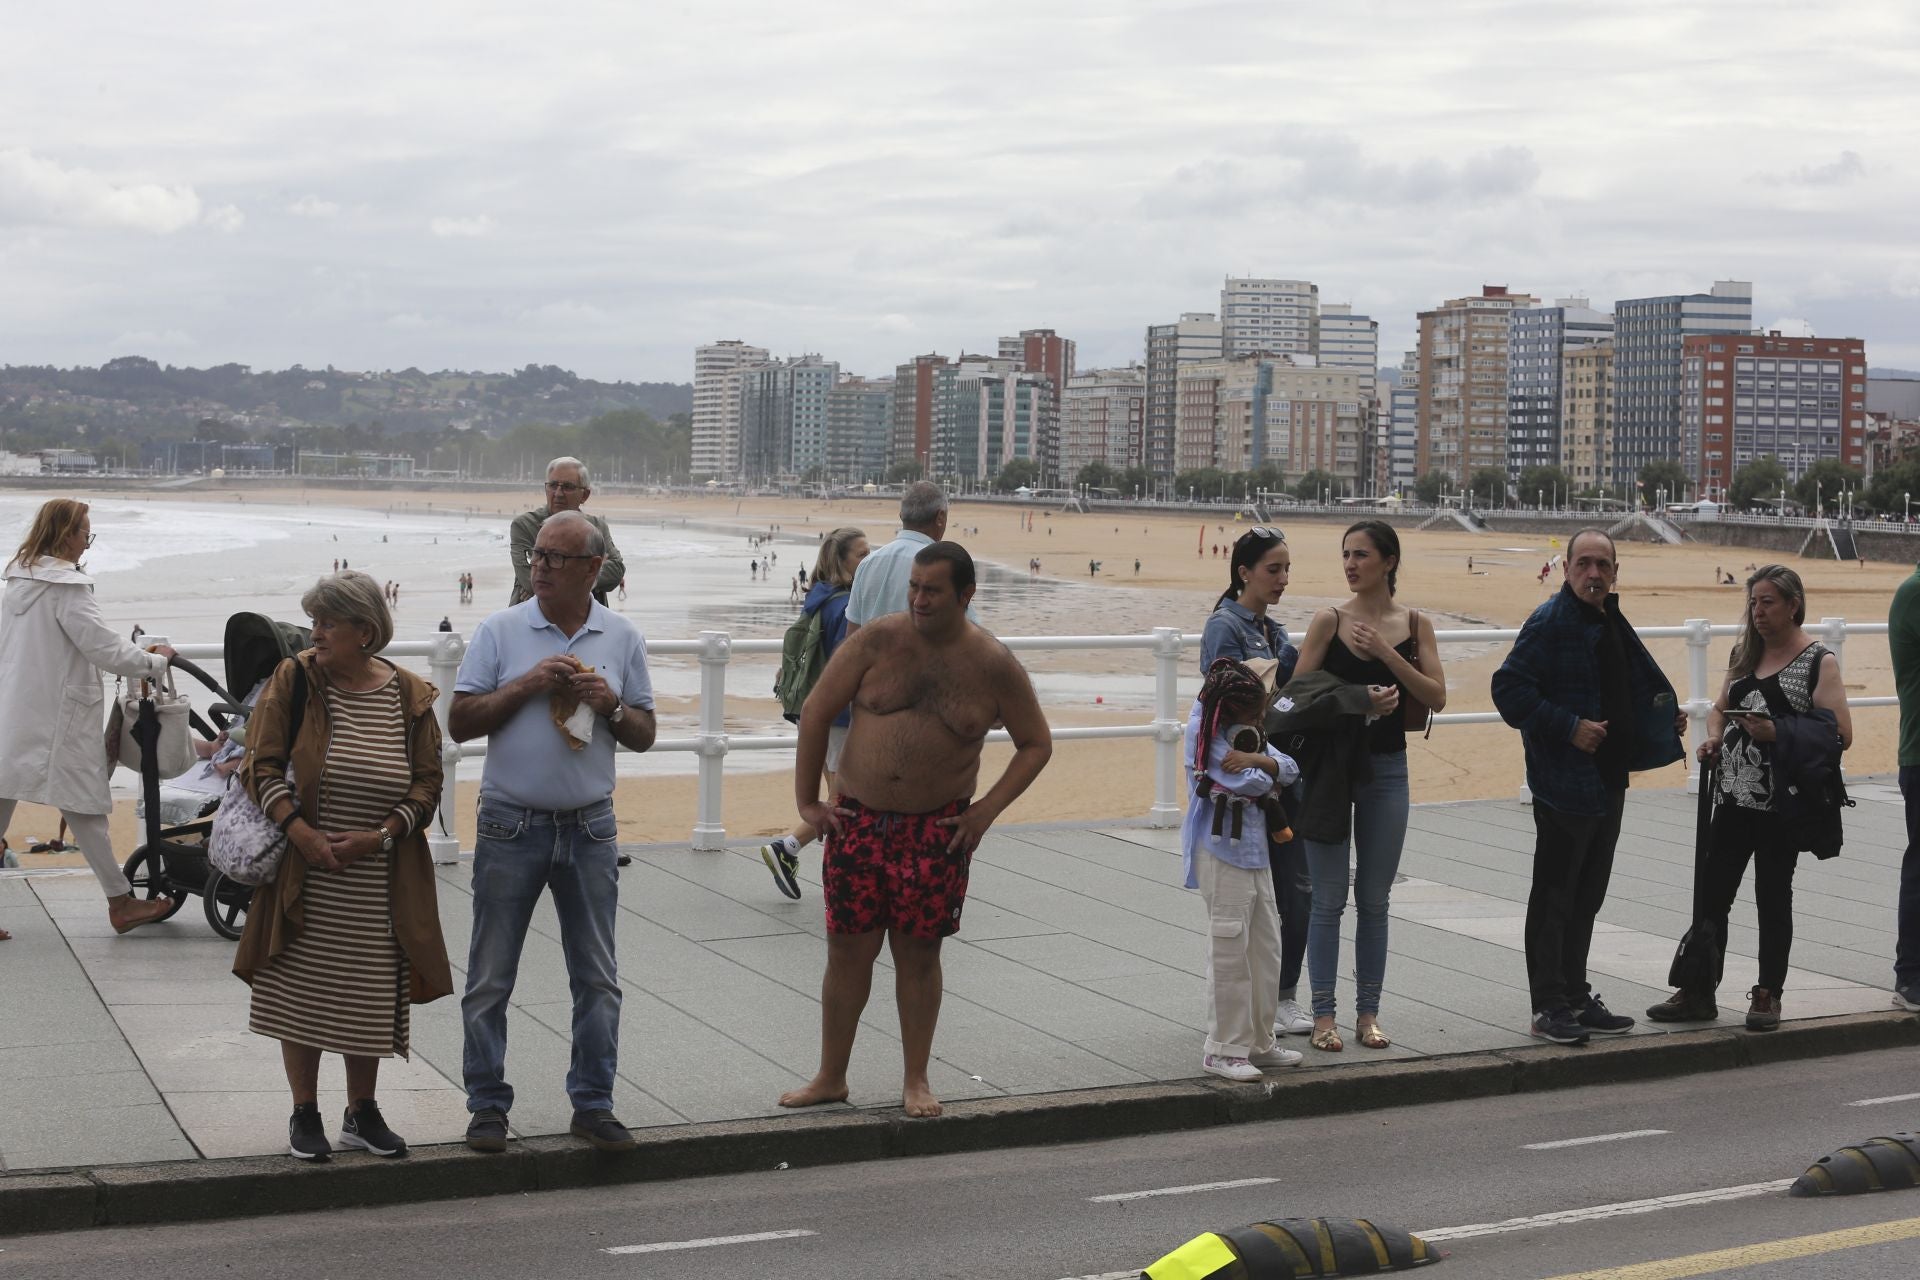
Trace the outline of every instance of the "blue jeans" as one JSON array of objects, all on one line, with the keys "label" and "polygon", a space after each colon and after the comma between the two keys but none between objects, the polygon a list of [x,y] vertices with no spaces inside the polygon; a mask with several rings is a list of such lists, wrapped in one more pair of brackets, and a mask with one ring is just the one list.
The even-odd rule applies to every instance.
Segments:
[{"label": "blue jeans", "polygon": [[1897,940],[1894,972],[1896,989],[1909,990],[1920,985],[1920,766],[1900,766],[1898,776],[1904,803],[1907,842],[1902,862],[1897,917]]},{"label": "blue jeans", "polygon": [[489,1108],[510,1111],[515,1093],[505,1078],[507,1010],[532,913],[544,888],[552,893],[573,1000],[571,1068],[565,1085],[575,1110],[611,1109],[622,998],[615,956],[615,926],[618,902],[617,827],[610,801],[579,810],[552,812],[481,801],[472,875],[473,918],[466,991],[462,1001],[464,1033],[463,1071],[470,1113]]},{"label": "blue jeans", "polygon": [[[1355,952],[1356,1012],[1361,1015],[1378,1014],[1388,948],[1388,913],[1390,892],[1402,853],[1409,815],[1408,769],[1405,752],[1372,755],[1373,778],[1357,790],[1353,806],[1352,840],[1357,868],[1352,880],[1357,914]],[[1329,844],[1305,839],[1306,858],[1312,881],[1312,905],[1306,957],[1314,1016],[1329,1017],[1336,1013],[1335,990],[1339,961],[1340,925],[1348,897],[1350,843]]]}]

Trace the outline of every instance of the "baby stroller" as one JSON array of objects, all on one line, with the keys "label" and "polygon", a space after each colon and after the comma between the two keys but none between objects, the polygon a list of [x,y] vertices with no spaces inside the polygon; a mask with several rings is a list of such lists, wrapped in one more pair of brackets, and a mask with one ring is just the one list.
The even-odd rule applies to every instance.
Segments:
[{"label": "baby stroller", "polygon": [[[189,894],[200,896],[208,923],[223,938],[237,941],[255,888],[237,884],[210,866],[206,849],[219,799],[212,798],[192,821],[164,827],[158,770],[149,751],[142,755],[141,772],[146,841],[128,857],[123,869],[136,896],[149,900],[170,896],[177,911]],[[251,690],[274,672],[281,662],[309,646],[309,631],[302,625],[278,622],[256,613],[241,613],[229,618],[224,637],[226,688],[191,661],[176,657],[174,666],[202,683],[218,700],[207,709],[211,723],[194,714],[192,726],[209,741],[245,719],[250,709],[228,690]],[[137,736],[152,717],[147,711],[135,731]]]}]

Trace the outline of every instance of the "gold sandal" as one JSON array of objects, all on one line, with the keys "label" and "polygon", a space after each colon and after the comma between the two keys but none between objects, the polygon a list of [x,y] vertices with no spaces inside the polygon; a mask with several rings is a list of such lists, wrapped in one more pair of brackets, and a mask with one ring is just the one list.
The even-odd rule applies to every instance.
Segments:
[{"label": "gold sandal", "polygon": [[1335,1027],[1314,1029],[1309,1040],[1313,1048],[1324,1051],[1335,1052],[1342,1051],[1344,1045]]},{"label": "gold sandal", "polygon": [[1382,1031],[1377,1022],[1369,1022],[1356,1028],[1359,1043],[1370,1049],[1385,1049],[1391,1045],[1391,1039]]}]

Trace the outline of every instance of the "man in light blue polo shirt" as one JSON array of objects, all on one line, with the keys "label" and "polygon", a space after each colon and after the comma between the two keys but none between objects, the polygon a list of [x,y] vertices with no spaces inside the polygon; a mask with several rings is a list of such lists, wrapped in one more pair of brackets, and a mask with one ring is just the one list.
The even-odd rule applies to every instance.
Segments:
[{"label": "man in light blue polo shirt", "polygon": [[[621,1001],[614,944],[617,909],[617,829],[612,804],[615,742],[641,752],[653,745],[656,728],[644,638],[630,620],[595,602],[591,593],[607,551],[605,538],[583,515],[563,511],[545,520],[528,555],[533,598],[492,615],[477,629],[458,674],[448,727],[455,742],[487,736],[472,879],[473,919],[467,985],[463,1003],[465,1081],[471,1118],[466,1141],[476,1151],[504,1151],[513,1092],[505,1077],[507,1008],[531,915],[543,890],[551,890],[573,996],[572,1059],[566,1085],[574,1110],[570,1131],[602,1150],[631,1150],[636,1142],[611,1110]],[[563,713],[577,706],[590,713],[561,727]]]},{"label": "man in light blue polo shirt", "polygon": [[[886,614],[905,611],[908,606],[908,584],[915,556],[925,547],[944,538],[948,516],[948,499],[939,486],[925,480],[909,484],[900,501],[899,516],[902,528],[889,543],[871,552],[859,563],[852,582],[846,612],[848,638],[863,624]],[[978,624],[978,618],[970,602],[966,611],[968,621]]]}]

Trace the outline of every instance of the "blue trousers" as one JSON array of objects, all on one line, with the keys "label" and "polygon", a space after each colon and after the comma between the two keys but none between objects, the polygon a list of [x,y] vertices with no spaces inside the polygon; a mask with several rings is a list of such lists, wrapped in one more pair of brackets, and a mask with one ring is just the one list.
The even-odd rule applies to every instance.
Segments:
[{"label": "blue trousers", "polygon": [[1357,790],[1354,801],[1351,841],[1332,844],[1304,840],[1312,887],[1312,905],[1307,947],[1307,963],[1314,1016],[1329,1017],[1336,1013],[1335,989],[1339,963],[1341,918],[1347,905],[1350,867],[1357,916],[1355,949],[1356,1013],[1366,1015],[1378,1014],[1388,950],[1388,913],[1390,892],[1401,856],[1409,817],[1408,767],[1405,752],[1371,756],[1373,778]]}]

